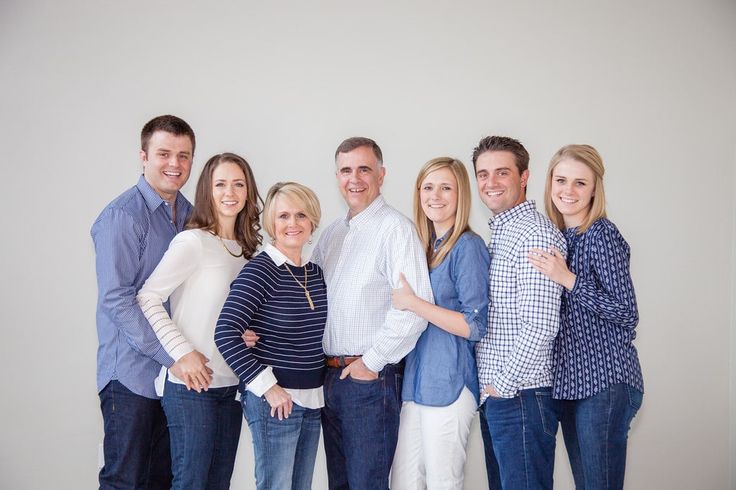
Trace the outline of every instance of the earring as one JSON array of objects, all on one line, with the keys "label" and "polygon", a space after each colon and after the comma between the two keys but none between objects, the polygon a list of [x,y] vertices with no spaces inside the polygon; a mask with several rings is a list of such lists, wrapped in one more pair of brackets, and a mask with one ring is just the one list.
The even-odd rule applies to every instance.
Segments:
[{"label": "earring", "polygon": [[311,235],[308,241],[308,245],[309,243],[311,246],[312,242],[312,238]]}]

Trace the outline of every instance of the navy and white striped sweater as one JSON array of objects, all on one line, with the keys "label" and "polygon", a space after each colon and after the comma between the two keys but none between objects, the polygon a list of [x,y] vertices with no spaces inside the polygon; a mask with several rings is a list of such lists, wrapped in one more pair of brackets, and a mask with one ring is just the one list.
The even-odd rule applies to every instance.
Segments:
[{"label": "navy and white striped sweater", "polygon": [[[279,267],[267,253],[261,253],[246,264],[232,284],[229,294],[218,319],[215,331],[215,343],[225,360],[241,381],[241,390],[268,366],[271,366],[280,386],[295,389],[308,389],[323,386],[325,367],[322,340],[327,314],[326,288],[322,271],[318,266],[310,262],[303,267],[288,266],[303,285],[306,266],[308,288],[315,307],[311,311],[303,289],[289,272],[285,263]],[[252,329],[260,338],[254,348],[247,348],[241,336],[246,329]]]}]

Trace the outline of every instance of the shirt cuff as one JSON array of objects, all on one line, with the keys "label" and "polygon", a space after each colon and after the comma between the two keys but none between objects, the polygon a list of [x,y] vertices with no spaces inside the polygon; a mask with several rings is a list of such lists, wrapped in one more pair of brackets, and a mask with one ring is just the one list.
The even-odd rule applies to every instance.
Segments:
[{"label": "shirt cuff", "polygon": [[385,366],[387,362],[381,358],[374,348],[370,348],[367,352],[363,354],[362,358],[363,362],[368,369],[377,373],[381,371]]},{"label": "shirt cuff", "polygon": [[492,382],[493,386],[500,397],[505,398],[511,398],[515,397],[518,393],[518,386],[502,375],[497,375]]},{"label": "shirt cuff", "polygon": [[471,341],[476,342],[480,340],[479,331],[476,320],[479,314],[479,309],[474,309],[470,311],[463,314],[465,321],[469,328],[469,333],[468,340]]},{"label": "shirt cuff", "polygon": [[189,342],[185,341],[178,345],[170,352],[170,356],[176,361],[180,359],[185,355],[194,351],[195,350]]},{"label": "shirt cuff", "polygon": [[247,384],[246,389],[255,395],[259,397],[263,396],[270,388],[277,384],[277,380],[273,372],[272,368],[268,366],[252,380]]},{"label": "shirt cuff", "polygon": [[166,368],[170,368],[174,363],[174,359],[167,353],[163,347],[160,347],[157,351],[151,358]]}]

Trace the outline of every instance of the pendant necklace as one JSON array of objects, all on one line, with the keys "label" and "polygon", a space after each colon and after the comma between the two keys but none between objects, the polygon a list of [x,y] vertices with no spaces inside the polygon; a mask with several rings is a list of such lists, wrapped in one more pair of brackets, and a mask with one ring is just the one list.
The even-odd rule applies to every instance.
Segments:
[{"label": "pendant necklace", "polygon": [[310,310],[316,310],[310,294],[307,288],[307,270],[305,265],[304,270],[304,284],[301,283],[296,277],[291,270],[288,264],[284,263],[288,271],[300,287],[304,290],[305,296],[309,304]]},{"label": "pendant necklace", "polygon": [[227,252],[233,257],[237,258],[242,257],[244,256],[244,252],[242,248],[241,246],[241,250],[240,254],[237,254],[237,255],[230,251],[230,250],[224,242],[222,238],[218,235],[214,233],[213,233],[219,240]]}]

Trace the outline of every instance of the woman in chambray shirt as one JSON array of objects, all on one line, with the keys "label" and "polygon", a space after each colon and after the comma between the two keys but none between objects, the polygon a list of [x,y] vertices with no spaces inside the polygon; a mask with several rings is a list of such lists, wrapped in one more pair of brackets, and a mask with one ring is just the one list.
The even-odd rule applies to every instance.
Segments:
[{"label": "woman in chambray shirt", "polygon": [[603,181],[604,167],[600,154],[590,145],[568,145],[559,150],[552,158],[548,172],[545,191],[545,207],[550,219],[564,232],[567,243],[567,261],[554,249],[550,251],[533,249],[528,258],[535,268],[565,288],[562,297],[560,329],[555,343],[553,397],[561,400],[562,426],[566,446],[577,488],[623,489],[628,431],[632,420],[642,403],[643,383],[637,352],[633,344],[639,317],[629,267],[631,249],[614,224],[606,218]]},{"label": "woman in chambray shirt", "polygon": [[420,171],[416,183],[414,199],[414,215],[419,234],[426,250],[435,305],[416,296],[402,275],[400,288],[394,290],[392,300],[394,308],[413,311],[430,323],[418,340],[414,350],[407,356],[402,394],[402,405],[398,443],[392,469],[391,489],[420,488],[462,489],[468,432],[479,401],[479,389],[474,350],[475,343],[485,335],[487,327],[489,254],[482,239],[470,230],[468,223],[470,207],[470,183],[463,162],[447,157],[431,159]]}]

